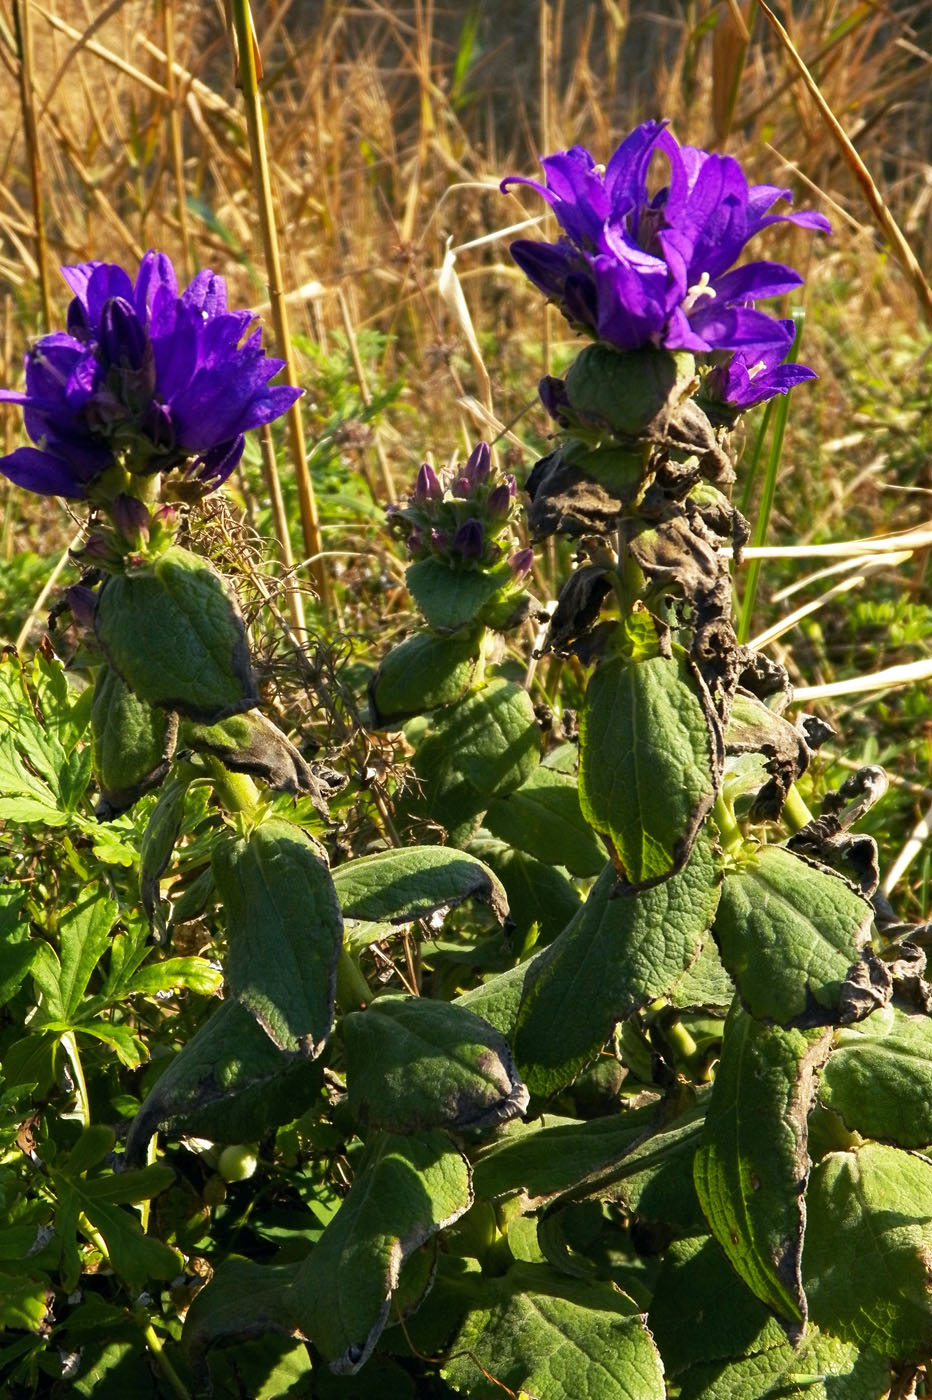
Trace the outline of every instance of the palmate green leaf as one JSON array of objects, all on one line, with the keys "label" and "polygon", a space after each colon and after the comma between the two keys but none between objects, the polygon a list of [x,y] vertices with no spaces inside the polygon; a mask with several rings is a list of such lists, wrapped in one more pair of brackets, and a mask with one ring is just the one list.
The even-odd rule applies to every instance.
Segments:
[{"label": "palmate green leaf", "polygon": [[570,1279],[543,1264],[516,1264],[504,1277],[487,1279],[483,1287],[481,1306],[473,1309],[450,1347],[451,1359],[444,1368],[444,1377],[455,1390],[476,1400],[500,1400],[504,1388],[552,1400],[665,1400],[662,1364],[656,1348],[632,1300],[608,1285]]},{"label": "palmate green leaf", "polygon": [[606,863],[606,850],[582,815],[576,778],[543,765],[534,770],[524,784],[508,796],[492,802],[484,818],[484,825],[492,835],[527,853],[546,865],[563,866],[578,878],[598,875]]},{"label": "palmate green leaf", "polygon": [[813,1322],[842,1339],[873,1350],[895,1361],[919,1361],[932,1351],[932,1293],[929,1286],[929,1262],[932,1257],[932,1163],[908,1152],[876,1143],[866,1143],[855,1151],[828,1154],[813,1169],[807,1194],[807,1223],[803,1262],[803,1276]]},{"label": "palmate green leaf", "polygon": [[785,1030],[766,1026],[750,1017],[736,1001],[726,1021],[721,1055],[706,1116],[702,1144],[696,1154],[694,1168],[696,1190],[714,1236],[745,1283],[765,1303],[791,1324],[802,1324],[806,1307],[800,1275],[804,1222],[802,1195],[810,1166],[807,1150],[807,1116],[815,1091],[815,1077],[829,1052],[831,1032]]},{"label": "palmate green leaf", "polygon": [[157,1239],[143,1234],[138,1218],[119,1205],[98,1197],[81,1181],[69,1180],[55,1173],[60,1213],[57,1223],[65,1218],[79,1220],[82,1213],[102,1238],[114,1271],[132,1287],[139,1290],[149,1279],[170,1280],[181,1271],[181,1257],[177,1252]]},{"label": "palmate green leaf", "polygon": [[754,1017],[784,1026],[829,1023],[840,1009],[845,981],[868,943],[873,909],[839,875],[809,862],[780,846],[765,846],[727,872],[713,929],[724,965],[735,980],[741,1000]]},{"label": "palmate green leaf", "polygon": [[445,908],[454,908],[468,898],[475,898],[488,906],[500,923],[508,914],[507,896],[500,882],[490,869],[477,858],[456,849],[438,846],[416,846],[383,851],[348,862],[333,871],[332,879],[344,917],[376,923],[403,924]]},{"label": "palmate green leaf", "polygon": [[857,1026],[836,1030],[833,1048],[820,1080],[819,1097],[825,1105],[840,1114],[847,1126],[869,1138],[888,1140],[903,1148],[920,1148],[932,1143],[932,1017],[908,1014],[889,1004],[874,1012]]},{"label": "palmate green leaf", "polygon": [[360,1122],[399,1133],[443,1127],[455,1130],[490,1127],[520,1115],[527,1106],[528,1094],[516,1073],[508,1043],[492,1027],[462,1006],[418,997],[377,997],[365,1011],[348,1013],[342,1020],[349,1106]]},{"label": "palmate green leaf", "polygon": [[365,1363],[387,1321],[393,1290],[397,1287],[403,1262],[428,1239],[463,1215],[473,1202],[468,1165],[443,1131],[412,1135],[383,1134],[372,1141],[348,1194],[307,1259],[303,1261],[283,1301],[291,1322],[312,1340],[337,1374],[353,1374]]},{"label": "palmate green leaf", "polygon": [[249,1013],[235,1001],[227,1000],[210,1016],[167,1067],[148,1094],[131,1127],[127,1143],[127,1159],[135,1163],[143,1158],[151,1135],[160,1127],[230,1143],[249,1141],[305,1112],[319,1092],[323,1074],[319,1063],[279,1051]]},{"label": "palmate green leaf", "polygon": [[703,682],[684,651],[676,646],[671,656],[656,655],[637,661],[615,653],[600,662],[590,681],[580,717],[579,795],[582,813],[593,828],[610,840],[629,883],[636,886],[662,880],[683,867],[700,826],[714,803],[721,774],[721,739],[718,722]]},{"label": "palmate green leaf", "polygon": [[44,997],[43,1012],[46,1019],[72,1024],[80,1009],[91,975],[109,945],[110,934],[119,917],[119,908],[104,892],[98,883],[86,887],[78,901],[63,912],[58,923],[61,952],[60,960],[50,943],[39,944],[32,970],[33,976]]},{"label": "palmate green leaf", "polygon": [[198,957],[179,957],[150,962],[136,971],[126,985],[124,995],[144,994],[148,995],[180,989],[188,990],[203,995],[217,995],[223,983],[223,973],[206,959]]},{"label": "palmate green leaf", "polygon": [[226,972],[231,991],[280,1049],[317,1056],[333,1024],[337,958],[342,944],[342,916],[329,870],[309,838],[296,825],[273,817],[242,838],[216,844],[211,857],[216,885],[224,906],[229,944]]},{"label": "palmate green leaf", "polygon": [[795,1349],[788,1341],[780,1325],[734,1273],[715,1241],[703,1235],[673,1242],[666,1254],[647,1320],[681,1400],[785,1400],[794,1395],[814,1400],[882,1400],[890,1383],[889,1367],[879,1355],[809,1328]]},{"label": "palmate green leaf", "polygon": [[26,890],[7,883],[0,885],[0,945],[3,949],[2,965],[0,965],[0,1008],[6,1005],[15,994],[29,973],[39,945],[29,939],[29,922],[26,907]]},{"label": "palmate green leaf", "polygon": [[646,1004],[667,994],[697,955],[712,920],[719,895],[716,867],[708,841],[698,841],[684,870],[657,886],[635,893],[628,887],[616,895],[617,881],[610,865],[593,887],[584,906],[559,938],[530,966],[514,1041],[518,1064],[532,1093],[549,1094],[567,1085],[607,1040],[615,1024]]},{"label": "palmate green leaf", "polygon": [[95,632],[110,664],[141,700],[210,724],[258,705],[243,621],[219,574],[208,561],[174,545],[157,559],[134,571],[108,578],[100,591],[95,618]]},{"label": "palmate green leaf", "polygon": [[501,678],[495,678],[480,690],[471,692],[465,699],[433,714],[429,731],[417,747],[413,766],[422,786],[422,797],[412,804],[413,809],[445,826],[454,845],[472,835],[478,818],[494,798],[504,796],[521,786],[540,762],[540,733],[530,698],[523,688]]}]

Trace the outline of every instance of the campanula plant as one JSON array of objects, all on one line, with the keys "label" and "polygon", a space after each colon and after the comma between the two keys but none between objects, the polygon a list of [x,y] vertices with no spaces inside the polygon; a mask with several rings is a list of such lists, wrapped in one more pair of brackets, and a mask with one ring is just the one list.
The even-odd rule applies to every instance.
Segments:
[{"label": "campanula plant", "polygon": [[[35,1270],[65,1316],[84,1273],[120,1322],[131,1312],[175,1396],[209,1393],[230,1354],[237,1394],[253,1347],[285,1348],[308,1395],[523,1395],[541,1400],[758,1400],[792,1394],[879,1400],[929,1355],[928,1259],[932,1250],[932,999],[922,943],[879,896],[876,846],[851,827],[884,790],[881,770],[863,767],[812,816],[796,787],[830,728],[793,710],[786,671],[735,637],[731,566],[749,530],[733,501],[735,425],[746,410],[815,376],[788,360],[793,324],[758,306],[800,286],[791,267],[742,259],[752,239],[780,221],[826,233],[820,214],[772,212],[788,191],[750,184],[734,159],[679,145],[664,122],[646,122],[601,167],[580,147],[544,158],[544,183],[511,176],[549,201],[563,232],[556,243],[517,242],[515,260],[587,340],[563,377],[540,382],[554,437],[521,492],[485,442],[445,467],[412,466],[409,492],[388,509],[417,620],[369,676],[364,763],[347,775],[308,760],[265,713],[233,592],[206,560],[176,542],[177,505],[217,485],[241,450],[241,435],[288,405],[244,312],[227,312],[221,283],[205,273],[179,296],[167,261],[150,253],[134,282],[117,268],[71,270],[68,330],[32,351],[22,403],[35,445],[5,458],[7,475],[31,489],[89,501],[88,572],[71,602],[98,654],[88,732],[103,821],[156,793],[138,854],[140,903],[161,955],[192,919],[222,960],[223,991],[148,1072],[111,1162],[112,1133],[92,1120],[75,1036],[100,1034],[100,1008],[149,956],[141,914],[107,896],[36,917],[40,950],[22,966],[16,1005],[45,1046],[66,1045],[85,1129],[47,1174],[63,1245],[44,1244]],[[115,1204],[160,1195],[183,1148],[197,1139],[227,1165],[234,1210],[197,1191],[188,1159],[171,1208],[153,1212],[146,1236]],[[364,831],[337,830],[329,801],[346,780],[364,793],[379,746],[404,757],[404,781]],[[534,595],[532,539],[569,538],[575,563],[545,610]],[[207,1286],[175,1272],[192,1190],[210,1221]],[[55,1093],[53,1073],[26,1080],[41,1057],[12,1048],[17,1111]],[[10,740],[25,784],[54,748]],[[73,997],[76,967],[102,987],[87,1023]],[[109,1040],[144,1054],[112,1006]],[[45,1199],[24,1189],[36,1222]]]}]

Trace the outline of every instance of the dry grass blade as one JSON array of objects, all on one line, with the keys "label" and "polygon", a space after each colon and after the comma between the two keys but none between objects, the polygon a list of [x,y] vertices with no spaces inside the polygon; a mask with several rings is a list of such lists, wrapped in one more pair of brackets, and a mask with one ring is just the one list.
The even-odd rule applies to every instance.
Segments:
[{"label": "dry grass blade", "polygon": [[45,326],[50,329],[52,324],[51,301],[40,173],[40,156],[38,140],[38,126],[35,113],[32,62],[32,38],[29,0],[14,0],[13,14],[19,60],[20,97],[32,195],[36,258]]},{"label": "dry grass blade", "polygon": [[755,650],[761,650],[796,626],[800,621],[818,611],[834,598],[862,585],[869,575],[883,569],[901,564],[911,557],[910,550],[898,553],[863,559],[859,572],[840,581],[814,599],[801,606],[749,641],[749,646]]},{"label": "dry grass blade", "polygon": [[794,687],[793,697],[794,703],[816,699],[823,699],[845,695],[864,694],[883,690],[902,685],[912,684],[932,678],[932,659],[892,666],[877,672],[821,685]]},{"label": "dry grass blade", "polygon": [[907,239],[901,230],[870,173],[844,129],[834,114],[787,32],[776,16],[763,0],[759,0],[760,7],[786,50],[817,106],[822,118],[840,149],[845,160],[861,187],[878,224],[891,246],[895,256],[902,265],[909,278],[927,321],[932,325],[932,288],[927,281]]},{"label": "dry grass blade", "polygon": [[913,829],[896,859],[890,867],[881,884],[881,889],[884,894],[889,896],[909,867],[922,851],[932,833],[932,806],[930,806]]}]

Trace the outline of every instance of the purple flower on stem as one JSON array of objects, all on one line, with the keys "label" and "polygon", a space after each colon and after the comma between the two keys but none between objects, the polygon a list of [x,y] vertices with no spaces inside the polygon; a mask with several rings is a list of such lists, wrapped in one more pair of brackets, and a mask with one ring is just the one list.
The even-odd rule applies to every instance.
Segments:
[{"label": "purple flower on stem", "polygon": [[254,317],[246,310],[227,311],[225,282],[210,270],[201,271],[181,294],[168,256],[150,251],[144,257],[134,284],[119,265],[93,262],[61,269],[74,297],[67,311],[67,330],[42,337],[26,356],[26,393],[0,390],[0,400],[23,405],[25,429],[36,445],[22,447],[0,459],[0,473],[35,494],[87,497],[97,477],[118,463],[131,473],[147,475],[179,468],[201,493],[215,489],[229,476],[243,453],[245,432],[279,417],[302,392],[297,388],[268,384],[285,363],[263,354],[260,331],[246,335]]},{"label": "purple flower on stem", "polygon": [[742,412],[780,393],[785,394],[796,384],[816,377],[813,370],[801,364],[783,362],[793,342],[796,327],[791,319],[775,323],[775,332],[770,340],[734,353],[726,363],[713,366],[703,381],[701,396],[710,405],[723,404],[737,412]]},{"label": "purple flower on stem", "polygon": [[423,505],[432,500],[439,501],[443,499],[443,487],[435,471],[428,463],[424,463],[419,469],[416,479],[413,495],[414,500],[418,505]]},{"label": "purple flower on stem", "polygon": [[[831,231],[826,218],[814,212],[770,214],[776,201],[791,198],[790,191],[773,186],[749,185],[736,159],[678,144],[663,122],[646,122],[627,137],[603,170],[582,146],[542,158],[546,183],[510,176],[501,185],[527,184],[546,199],[565,233],[555,244],[519,240],[510,246],[513,257],[532,282],[558,304],[569,321],[622,351],[651,345],[700,353],[725,350],[742,353],[772,339],[773,319],[753,305],[755,301],[780,295],[799,286],[802,279],[792,268],[763,260],[732,267],[750,240],[770,224],[786,220],[810,229]],[[652,194],[647,179],[656,155],[666,158],[670,182]]]}]

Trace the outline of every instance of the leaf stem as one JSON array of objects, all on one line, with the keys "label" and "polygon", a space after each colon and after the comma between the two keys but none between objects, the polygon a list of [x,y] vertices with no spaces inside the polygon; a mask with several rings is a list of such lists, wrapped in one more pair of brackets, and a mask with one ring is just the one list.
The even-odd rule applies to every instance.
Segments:
[{"label": "leaf stem", "polygon": [[341,1009],[345,1012],[358,1010],[368,1005],[372,999],[372,991],[358,964],[345,946],[340,951],[337,964],[336,981],[336,998]]},{"label": "leaf stem", "polygon": [[91,1117],[88,1091],[74,1031],[67,1031],[62,1034],[60,1042],[69,1061],[74,1076],[76,1104],[84,1127],[91,1127]]},{"label": "leaf stem", "polygon": [[726,855],[735,856],[740,852],[744,839],[731,806],[722,793],[719,793],[712,812],[712,816],[718,829],[721,844]]},{"label": "leaf stem", "polygon": [[192,1400],[191,1394],[165,1353],[161,1341],[148,1317],[143,1323],[143,1318],[137,1314],[136,1319],[141,1328],[148,1347],[159,1369],[172,1390],[180,1400]]},{"label": "leaf stem", "polygon": [[800,794],[795,784],[791,784],[787,795],[782,814],[783,819],[793,832],[799,831],[813,820],[813,816]]},{"label": "leaf stem", "polygon": [[215,755],[207,754],[205,758],[208,766],[216,795],[228,812],[252,815],[259,804],[259,791],[251,778],[244,774],[236,773],[227,768]]}]

